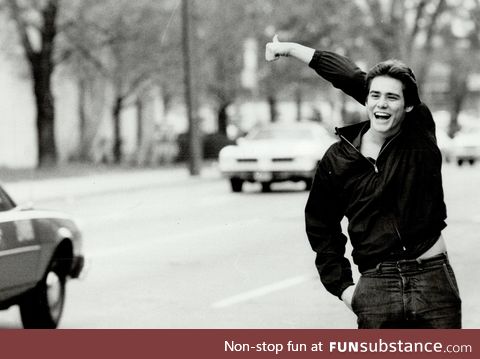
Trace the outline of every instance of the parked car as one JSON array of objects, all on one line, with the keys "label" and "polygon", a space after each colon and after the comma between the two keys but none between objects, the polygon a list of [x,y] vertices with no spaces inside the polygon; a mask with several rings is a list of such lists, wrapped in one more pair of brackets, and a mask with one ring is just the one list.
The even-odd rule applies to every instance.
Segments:
[{"label": "parked car", "polygon": [[473,129],[473,130],[462,132],[457,133],[452,142],[452,158],[460,167],[463,163],[467,162],[472,165],[478,160],[480,160],[480,129]]},{"label": "parked car", "polygon": [[71,278],[79,278],[84,266],[84,256],[82,252],[82,242],[80,230],[73,219],[62,213],[50,211],[33,209],[32,206],[18,206],[0,185],[0,309],[6,309],[13,305],[19,305],[21,318],[24,328],[41,328],[52,329],[57,327],[62,315],[65,300],[67,280]]},{"label": "parked car", "polygon": [[268,192],[272,183],[283,181],[305,181],[307,191],[311,186],[317,165],[330,145],[337,140],[321,125],[313,122],[298,122],[294,123],[269,124],[251,132],[244,138],[240,139],[236,145],[226,146],[219,152],[219,168],[224,177],[229,178],[232,192],[241,192],[244,182],[257,182],[261,184],[263,192]]}]

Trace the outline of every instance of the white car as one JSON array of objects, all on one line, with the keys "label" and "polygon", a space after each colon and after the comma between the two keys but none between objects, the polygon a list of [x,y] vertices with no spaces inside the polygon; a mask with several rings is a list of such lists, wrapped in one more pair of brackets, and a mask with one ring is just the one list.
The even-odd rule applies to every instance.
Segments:
[{"label": "white car", "polygon": [[465,161],[472,165],[478,160],[480,160],[480,130],[476,129],[466,132],[459,132],[454,138],[452,142],[452,155],[454,162],[455,160],[460,167]]},{"label": "white car", "polygon": [[317,165],[330,145],[336,141],[335,137],[329,133],[322,125],[312,122],[298,122],[294,123],[271,123],[253,131],[244,138],[240,139],[237,144],[224,147],[219,154],[219,167],[223,176],[229,179],[232,192],[241,192],[244,182],[257,182],[261,184],[263,192],[269,192],[271,183],[285,181],[305,181],[307,191],[311,186]]}]

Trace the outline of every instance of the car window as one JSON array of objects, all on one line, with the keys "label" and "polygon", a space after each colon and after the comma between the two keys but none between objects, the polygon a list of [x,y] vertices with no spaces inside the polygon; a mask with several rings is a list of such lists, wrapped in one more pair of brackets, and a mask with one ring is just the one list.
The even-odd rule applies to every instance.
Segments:
[{"label": "car window", "polygon": [[262,129],[257,132],[253,134],[249,138],[253,140],[260,140],[273,139],[286,140],[309,139],[313,139],[314,137],[312,133],[309,129],[283,128],[270,128],[268,129]]},{"label": "car window", "polygon": [[15,207],[15,203],[13,201],[3,189],[3,188],[0,187],[0,211],[6,211],[11,209]]}]

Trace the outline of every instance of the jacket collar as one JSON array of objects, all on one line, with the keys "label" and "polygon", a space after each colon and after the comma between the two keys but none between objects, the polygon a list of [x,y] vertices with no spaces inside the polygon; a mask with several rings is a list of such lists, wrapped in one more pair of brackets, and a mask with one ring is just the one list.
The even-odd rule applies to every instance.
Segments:
[{"label": "jacket collar", "polygon": [[361,140],[361,136],[370,128],[370,121],[366,120],[355,124],[346,126],[339,128],[335,127],[336,135],[347,140],[351,143],[357,148],[360,144]]}]

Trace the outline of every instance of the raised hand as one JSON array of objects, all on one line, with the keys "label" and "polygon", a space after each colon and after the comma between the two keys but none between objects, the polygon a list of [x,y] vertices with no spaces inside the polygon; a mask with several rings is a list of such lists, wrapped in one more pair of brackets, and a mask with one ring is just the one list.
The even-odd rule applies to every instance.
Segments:
[{"label": "raised hand", "polygon": [[288,56],[288,54],[285,49],[284,43],[282,43],[278,40],[278,36],[279,35],[275,34],[272,40],[273,41],[266,44],[265,53],[265,60],[269,62],[277,60],[280,56]]}]

